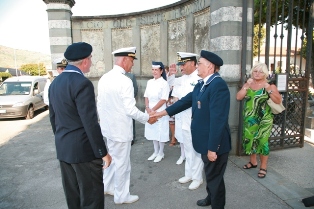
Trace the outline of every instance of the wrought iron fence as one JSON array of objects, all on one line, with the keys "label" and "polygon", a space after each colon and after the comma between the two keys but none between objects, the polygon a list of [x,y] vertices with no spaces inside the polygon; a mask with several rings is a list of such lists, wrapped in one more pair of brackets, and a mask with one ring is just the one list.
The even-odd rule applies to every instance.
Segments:
[{"label": "wrought iron fence", "polygon": [[[253,28],[255,28],[254,34],[252,38],[255,45],[253,50],[254,61],[264,62],[268,65],[271,75],[270,79],[276,79],[276,75],[282,73],[287,74],[287,91],[281,93],[286,110],[282,113],[274,116],[274,123],[269,141],[269,145],[271,150],[288,148],[297,146],[302,147],[304,144],[304,126],[307,107],[309,81],[311,68],[313,29],[313,21],[312,10],[313,0],[255,0],[253,8]],[[242,85],[247,79],[246,67],[242,66]],[[240,140],[237,152],[243,154],[242,145]],[[240,122],[239,127],[239,132],[242,132],[242,125]],[[242,112],[244,104],[240,104],[240,111]],[[239,139],[242,140],[240,135]]]}]

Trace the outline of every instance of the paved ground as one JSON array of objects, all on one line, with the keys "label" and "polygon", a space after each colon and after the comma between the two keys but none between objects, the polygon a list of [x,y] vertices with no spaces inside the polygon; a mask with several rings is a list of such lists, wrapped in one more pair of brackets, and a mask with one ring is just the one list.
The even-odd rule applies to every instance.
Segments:
[{"label": "paved ground", "polygon": [[[8,141],[0,145],[0,209],[7,209],[21,208],[26,209],[34,208],[45,209],[60,209],[67,208],[62,187],[58,161],[56,160],[54,140],[47,114],[44,113],[39,122],[32,124],[26,129]],[[307,143],[303,148],[294,148],[271,152],[267,176],[264,180],[257,178],[258,169],[244,170],[240,168],[248,161],[248,157],[230,156],[225,176],[227,195],[226,209],[261,209],[270,208],[274,209],[297,208],[305,208],[300,199],[314,195],[314,183],[313,179],[314,169],[314,146]],[[153,144],[143,139],[144,126],[137,123],[137,142],[132,146],[131,155],[132,170],[131,175],[131,194],[139,195],[140,200],[134,204],[115,205],[112,196],[105,196],[105,209],[188,209],[203,208],[196,206],[196,200],[206,197],[205,184],[195,191],[188,190],[188,184],[180,184],[176,180],[184,175],[184,165],[176,165],[180,150],[179,146],[172,147],[166,146],[165,151],[165,159],[159,163],[155,163],[146,160],[153,153]]]}]

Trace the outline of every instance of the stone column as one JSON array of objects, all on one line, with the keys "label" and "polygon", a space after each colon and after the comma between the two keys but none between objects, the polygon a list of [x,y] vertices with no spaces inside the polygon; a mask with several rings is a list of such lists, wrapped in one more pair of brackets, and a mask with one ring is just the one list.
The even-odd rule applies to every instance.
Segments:
[{"label": "stone column", "polygon": [[[247,70],[251,68],[252,52],[252,35],[253,31],[252,24],[252,15],[253,1],[251,0],[247,1],[248,6],[247,13],[247,21],[243,23],[243,0],[225,0],[223,1],[211,1],[210,10],[211,25],[210,28],[210,50],[222,57],[224,64],[220,70],[220,74],[229,86],[231,99],[229,117],[229,123],[231,131],[232,143],[232,147],[231,154],[236,154],[237,144],[241,139],[238,139],[239,109],[239,103],[236,99],[236,95],[241,77],[241,58],[242,50],[247,50],[246,63],[243,64]],[[246,24],[247,28],[247,42],[242,46],[242,34],[243,24]]]},{"label": "stone column", "polygon": [[[74,6],[75,2],[74,0],[42,0],[47,4],[48,22],[50,42],[51,57],[52,61],[57,58],[63,57],[66,49],[70,44],[72,44],[71,21],[72,14],[71,9]],[[53,68],[54,70],[54,66],[52,64]]]}]

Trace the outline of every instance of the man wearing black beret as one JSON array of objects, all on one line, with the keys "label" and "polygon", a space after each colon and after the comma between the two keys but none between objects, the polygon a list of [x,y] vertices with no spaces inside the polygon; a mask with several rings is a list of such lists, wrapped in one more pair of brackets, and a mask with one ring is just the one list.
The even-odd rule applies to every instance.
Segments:
[{"label": "man wearing black beret", "polygon": [[85,77],[83,73],[89,73],[92,62],[91,59],[92,46],[84,42],[70,44],[63,55],[67,59],[68,64],[63,73],[56,77],[49,87],[49,98],[50,104],[49,108],[50,120],[55,138],[57,157],[59,159],[63,186],[67,202],[68,208],[72,209],[83,208],[104,209],[104,203],[102,169],[108,167],[111,162],[111,157],[108,152],[101,132],[96,109],[94,89],[93,85],[90,80]]},{"label": "man wearing black beret", "polygon": [[192,116],[191,129],[193,146],[196,152],[200,153],[204,163],[204,167],[207,184],[206,189],[208,194],[206,198],[197,201],[197,206],[206,206],[211,205],[213,209],[222,209],[225,205],[225,186],[223,177],[227,164],[229,152],[231,149],[231,140],[228,119],[230,104],[230,93],[227,84],[216,71],[223,65],[223,60],[217,55],[208,51],[202,50],[200,54],[200,58],[198,62],[198,75],[202,78],[196,86],[195,86],[193,91],[163,111],[155,114],[152,116],[160,117],[168,114],[170,116],[174,115],[192,106]]}]

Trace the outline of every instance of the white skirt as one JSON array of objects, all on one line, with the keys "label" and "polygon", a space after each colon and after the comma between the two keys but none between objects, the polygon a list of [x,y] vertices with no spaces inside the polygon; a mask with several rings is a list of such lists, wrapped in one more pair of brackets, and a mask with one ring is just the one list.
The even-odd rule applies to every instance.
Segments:
[{"label": "white skirt", "polygon": [[161,118],[159,118],[157,122],[153,124],[145,123],[145,138],[148,140],[156,140],[160,142],[168,142],[169,140],[169,117],[168,115]]}]

